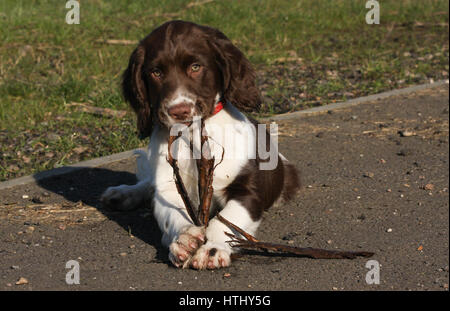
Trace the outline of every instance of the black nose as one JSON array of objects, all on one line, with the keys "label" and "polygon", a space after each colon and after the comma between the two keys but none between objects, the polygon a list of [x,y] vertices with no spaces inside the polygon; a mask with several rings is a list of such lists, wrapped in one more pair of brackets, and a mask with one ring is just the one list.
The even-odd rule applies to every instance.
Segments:
[{"label": "black nose", "polygon": [[191,114],[191,105],[190,105],[186,103],[182,103],[175,106],[169,108],[168,111],[169,115],[174,119],[182,121],[188,118]]}]

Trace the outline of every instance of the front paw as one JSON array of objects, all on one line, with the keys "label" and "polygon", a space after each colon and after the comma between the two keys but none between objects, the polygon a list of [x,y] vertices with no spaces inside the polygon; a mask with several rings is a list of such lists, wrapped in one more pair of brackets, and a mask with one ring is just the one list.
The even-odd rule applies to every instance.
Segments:
[{"label": "front paw", "polygon": [[181,232],[176,240],[170,244],[169,249],[169,259],[176,267],[180,267],[185,268],[189,266],[193,255],[196,251],[206,240],[205,235],[205,227],[189,226]]},{"label": "front paw", "polygon": [[220,268],[227,267],[231,264],[231,260],[230,256],[231,252],[230,248],[225,245],[217,243],[209,242],[199,248],[191,260],[191,267],[195,269],[201,270],[206,269],[216,269]]}]

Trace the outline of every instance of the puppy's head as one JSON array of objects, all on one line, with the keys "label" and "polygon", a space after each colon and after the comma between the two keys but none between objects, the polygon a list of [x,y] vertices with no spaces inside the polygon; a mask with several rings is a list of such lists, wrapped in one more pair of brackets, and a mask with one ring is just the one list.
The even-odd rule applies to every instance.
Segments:
[{"label": "puppy's head", "polygon": [[212,115],[216,104],[220,101],[228,101],[242,111],[247,112],[256,111],[260,104],[260,97],[255,82],[255,74],[249,62],[240,50],[236,48],[228,38],[218,30],[188,22],[180,21],[171,21],[162,25],[141,41],[131,55],[128,67],[124,72],[122,85],[124,97],[131,105],[137,115],[137,123],[141,138],[150,136],[155,121],[168,127],[176,123],[182,123],[189,124],[195,116],[206,118]]}]

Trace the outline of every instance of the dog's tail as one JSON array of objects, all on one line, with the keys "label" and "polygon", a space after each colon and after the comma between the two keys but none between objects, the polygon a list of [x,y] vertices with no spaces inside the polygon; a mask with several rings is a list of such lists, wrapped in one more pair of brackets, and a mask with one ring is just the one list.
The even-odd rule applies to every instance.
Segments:
[{"label": "dog's tail", "polygon": [[280,154],[281,159],[283,164],[284,176],[284,185],[282,191],[282,198],[286,201],[291,200],[300,189],[301,187],[300,175],[299,172],[295,166],[287,160],[284,156]]}]

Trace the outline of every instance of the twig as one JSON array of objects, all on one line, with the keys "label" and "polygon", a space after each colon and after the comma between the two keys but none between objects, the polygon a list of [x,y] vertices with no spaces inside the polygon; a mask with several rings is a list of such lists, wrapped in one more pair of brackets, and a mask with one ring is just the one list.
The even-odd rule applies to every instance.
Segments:
[{"label": "twig", "polygon": [[340,251],[310,248],[301,248],[280,244],[261,242],[237,226],[233,224],[218,214],[217,218],[225,224],[233,229],[246,238],[246,240],[242,239],[231,233],[225,232],[226,235],[232,239],[228,242],[232,247],[244,249],[258,249],[266,251],[273,251],[273,252],[290,254],[307,257],[315,259],[353,259],[359,256],[362,257],[371,257],[375,253],[363,251],[359,252],[347,251]]},{"label": "twig", "polygon": [[150,17],[158,17],[173,18],[178,16],[186,12],[188,9],[206,4],[214,2],[216,0],[203,0],[205,1],[194,2],[188,3],[185,7],[180,10],[176,12],[160,13],[160,12],[153,14],[150,15]]},{"label": "twig", "polygon": [[194,7],[203,5],[209,3],[214,2],[214,0],[203,0],[205,1],[194,2],[188,3],[185,8],[186,9],[188,9]]},{"label": "twig", "polygon": [[66,106],[71,107],[77,107],[77,110],[84,112],[91,113],[96,115],[114,117],[122,118],[123,117],[127,114],[127,111],[118,110],[114,110],[109,108],[105,108],[90,106],[84,103],[70,102],[72,103],[66,104]]},{"label": "twig", "polygon": [[174,141],[181,136],[181,132],[178,136],[169,136],[168,149],[168,157],[167,161],[171,166],[173,170],[175,182],[177,190],[181,197],[183,201],[187,211],[191,219],[196,226],[202,226],[199,220],[195,214],[192,203],[188,195],[188,193],[180,175],[178,166],[178,162],[173,157],[171,153],[171,147]]},{"label": "twig", "polygon": [[[219,213],[216,217],[222,222],[236,231],[246,238],[248,242],[249,241],[255,243],[256,243],[260,242],[254,237],[237,226],[227,220],[222,216]],[[231,235],[233,236],[236,238],[238,238],[234,236],[235,235]],[[230,233],[226,233],[227,235]]]},{"label": "twig", "polygon": [[167,160],[172,167],[174,172],[175,180],[178,192],[182,198],[187,211],[195,225],[199,226],[202,225],[206,227],[209,221],[210,208],[214,189],[212,185],[213,181],[213,176],[215,168],[223,161],[224,155],[224,149],[223,149],[221,161],[215,164],[215,158],[212,156],[208,141],[208,135],[205,128],[204,120],[201,118],[200,135],[201,133],[200,142],[201,140],[200,148],[201,158],[197,160],[198,182],[199,204],[196,215],[194,208],[181,177],[179,173],[179,169],[177,161],[172,158],[171,149],[172,144],[176,138],[180,137],[180,133],[178,136],[170,136],[168,145],[169,151],[169,156]]},{"label": "twig", "polygon": [[115,45],[135,45],[139,42],[135,40],[116,39],[99,39],[95,42],[108,44]]},{"label": "twig", "polygon": [[201,158],[197,160],[198,182],[199,199],[200,199],[199,207],[198,212],[199,210],[198,220],[206,227],[209,221],[209,216],[210,208],[213,192],[213,185],[212,187],[215,160],[214,156],[212,156],[208,141],[208,136],[205,127],[204,121],[205,120],[201,119],[200,134],[201,132],[201,141],[200,150]]}]

